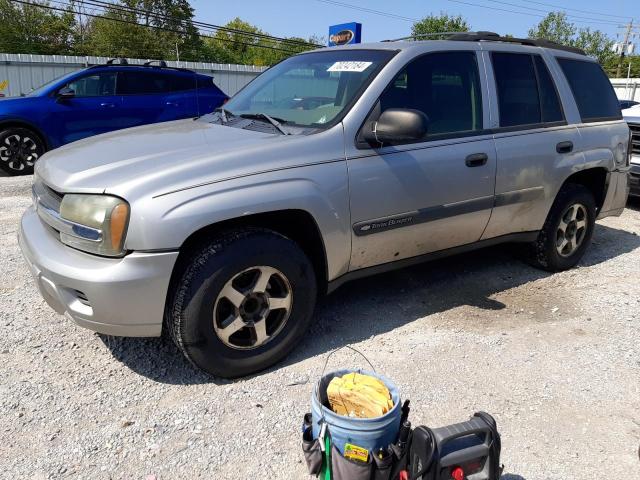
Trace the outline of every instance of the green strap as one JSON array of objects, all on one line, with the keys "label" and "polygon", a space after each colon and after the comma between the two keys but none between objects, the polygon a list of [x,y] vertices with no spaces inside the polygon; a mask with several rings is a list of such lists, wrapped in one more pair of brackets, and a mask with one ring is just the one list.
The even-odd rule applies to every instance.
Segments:
[{"label": "green strap", "polygon": [[325,435],[324,441],[325,447],[323,457],[323,463],[322,468],[320,472],[319,479],[322,480],[331,480],[331,446],[330,435]]}]

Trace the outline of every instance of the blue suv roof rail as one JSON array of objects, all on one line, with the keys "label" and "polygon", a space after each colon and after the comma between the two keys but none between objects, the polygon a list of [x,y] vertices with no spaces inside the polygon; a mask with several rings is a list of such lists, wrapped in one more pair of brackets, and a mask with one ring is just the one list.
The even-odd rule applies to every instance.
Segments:
[{"label": "blue suv roof rail", "polygon": [[124,58],[114,58],[107,60],[106,65],[128,65],[128,61]]},{"label": "blue suv roof rail", "polygon": [[98,68],[115,66],[118,67],[137,67],[141,68],[145,67],[147,68],[166,69],[190,73],[195,73],[193,70],[179,67],[171,67],[167,65],[166,61],[162,60],[151,60],[147,61],[142,64],[131,64],[124,58],[113,58],[115,59],[110,59],[104,64],[93,65],[88,68]]}]

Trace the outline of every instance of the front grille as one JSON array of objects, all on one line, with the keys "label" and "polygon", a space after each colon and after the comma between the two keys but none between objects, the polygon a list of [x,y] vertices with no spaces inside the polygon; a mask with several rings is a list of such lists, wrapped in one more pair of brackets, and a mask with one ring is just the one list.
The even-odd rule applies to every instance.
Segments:
[{"label": "front grille", "polygon": [[640,124],[628,124],[631,131],[632,137],[632,154],[640,154]]}]

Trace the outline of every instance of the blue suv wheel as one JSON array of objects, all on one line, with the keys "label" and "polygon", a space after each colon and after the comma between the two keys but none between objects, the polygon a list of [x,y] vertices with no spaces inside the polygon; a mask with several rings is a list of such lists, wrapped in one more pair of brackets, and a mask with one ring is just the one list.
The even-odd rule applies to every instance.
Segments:
[{"label": "blue suv wheel", "polygon": [[0,168],[10,175],[30,174],[33,172],[34,164],[45,151],[44,145],[39,136],[30,130],[17,127],[19,128],[10,128],[0,131]]}]

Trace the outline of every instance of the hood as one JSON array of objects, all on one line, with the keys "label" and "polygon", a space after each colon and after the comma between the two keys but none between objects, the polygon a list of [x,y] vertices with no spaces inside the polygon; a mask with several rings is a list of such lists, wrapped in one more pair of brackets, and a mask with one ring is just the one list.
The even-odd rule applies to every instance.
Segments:
[{"label": "hood", "polygon": [[4,114],[6,110],[11,110],[12,112],[15,107],[23,107],[36,102],[41,99],[38,97],[10,97],[6,98],[0,98],[0,116]]},{"label": "hood", "polygon": [[150,125],[123,130],[88,138],[48,152],[36,163],[36,174],[53,188],[61,192],[94,193],[111,193],[127,199],[134,195],[150,194],[154,196],[208,182],[212,182],[286,166],[290,162],[297,161],[289,155],[275,155],[271,152],[286,145],[291,146],[309,137],[305,135],[284,135],[252,131],[189,119]]},{"label": "hood", "polygon": [[623,117],[627,122],[640,124],[640,105],[636,105],[630,108],[622,110]]}]

